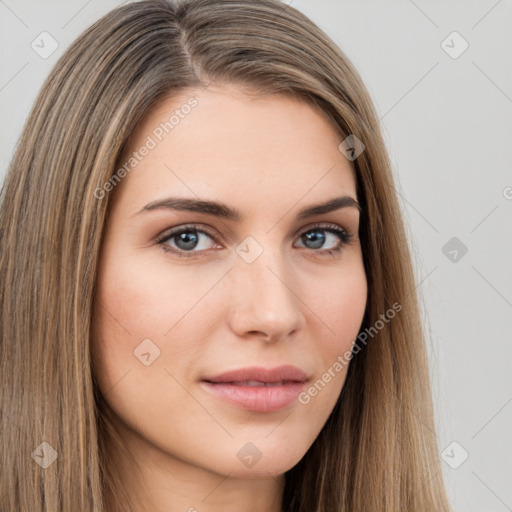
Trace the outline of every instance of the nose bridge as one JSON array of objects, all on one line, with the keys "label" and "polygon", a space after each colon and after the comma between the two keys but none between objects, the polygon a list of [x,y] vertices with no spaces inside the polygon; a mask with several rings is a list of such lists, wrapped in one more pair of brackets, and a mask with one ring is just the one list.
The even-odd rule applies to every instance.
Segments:
[{"label": "nose bridge", "polygon": [[293,290],[291,279],[291,269],[285,255],[279,246],[257,245],[254,240],[249,240],[241,244],[237,250],[239,254],[233,270],[235,282],[234,287],[234,328],[239,331],[254,331],[263,332],[271,338],[277,338],[285,336],[296,329],[301,325],[302,315],[300,307],[300,302]]}]

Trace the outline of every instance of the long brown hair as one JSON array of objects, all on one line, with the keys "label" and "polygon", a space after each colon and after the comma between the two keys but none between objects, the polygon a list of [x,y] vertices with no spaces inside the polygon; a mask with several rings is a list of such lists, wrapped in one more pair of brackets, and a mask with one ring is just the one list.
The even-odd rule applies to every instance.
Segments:
[{"label": "long brown hair", "polygon": [[[1,323],[0,356],[1,454],[0,507],[2,511],[84,510],[105,512],[107,491],[115,494],[120,508],[125,503],[108,447],[112,434],[97,387],[90,351],[98,260],[110,195],[98,200],[95,190],[113,177],[129,135],[147,111],[163,98],[188,87],[204,87],[214,82],[238,84],[257,94],[290,93],[319,108],[343,141],[351,133],[364,143],[365,149],[353,162],[357,183],[357,195],[362,208],[360,236],[368,285],[368,302],[360,332],[373,333],[352,359],[340,398],[319,436],[299,463],[286,473],[282,510],[287,512],[448,511],[435,433],[427,359],[409,247],[395,189],[391,168],[374,108],[364,84],[346,56],[315,24],[297,10],[275,0],[149,0],[125,5],[113,10],[86,30],[59,59],[43,86],[26,123],[2,188],[0,211],[0,299]],[[393,304],[402,308],[382,329],[374,327]]]}]

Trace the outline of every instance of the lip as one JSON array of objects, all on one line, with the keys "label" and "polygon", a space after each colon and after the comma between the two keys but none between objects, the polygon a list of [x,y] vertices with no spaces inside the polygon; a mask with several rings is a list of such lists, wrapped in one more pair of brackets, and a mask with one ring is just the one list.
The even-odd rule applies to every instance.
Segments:
[{"label": "lip", "polygon": [[[201,385],[204,390],[229,403],[243,409],[255,412],[274,412],[289,406],[295,401],[309,379],[306,373],[294,366],[285,365],[269,369],[261,367],[250,367],[229,371],[216,376],[206,377],[201,380]],[[240,384],[245,381],[258,381],[269,385],[250,386]]]},{"label": "lip", "polygon": [[216,376],[205,377],[201,380],[217,383],[225,383],[250,380],[268,383],[283,381],[290,381],[303,382],[309,379],[305,372],[294,366],[290,365],[283,365],[276,367],[267,369],[260,366],[242,368],[225,372]]}]

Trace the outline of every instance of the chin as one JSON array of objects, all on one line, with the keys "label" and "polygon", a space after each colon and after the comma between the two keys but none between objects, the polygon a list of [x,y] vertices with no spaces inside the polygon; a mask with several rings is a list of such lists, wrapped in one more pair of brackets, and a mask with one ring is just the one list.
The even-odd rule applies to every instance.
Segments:
[{"label": "chin", "polygon": [[293,467],[300,461],[301,457],[299,457],[293,460],[278,460],[274,458],[265,461],[262,459],[252,467],[245,467],[241,464],[235,468],[231,467],[225,468],[228,470],[225,474],[235,478],[250,479],[263,479],[272,477],[276,477],[285,473]]},{"label": "chin", "polygon": [[264,478],[283,474],[292,468],[303,458],[305,451],[297,451],[297,444],[291,443],[279,442],[280,446],[274,446],[267,440],[266,445],[263,440],[259,443],[260,449],[256,448],[258,443],[245,442],[235,453],[236,459],[236,464],[228,464],[228,473],[232,471],[231,476],[235,476],[243,478]]}]

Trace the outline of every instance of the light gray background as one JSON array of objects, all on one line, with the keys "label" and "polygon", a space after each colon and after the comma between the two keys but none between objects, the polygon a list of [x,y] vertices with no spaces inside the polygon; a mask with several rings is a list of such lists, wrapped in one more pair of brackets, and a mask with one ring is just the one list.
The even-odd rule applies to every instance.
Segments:
[{"label": "light gray background", "polygon": [[[425,322],[430,333],[429,348],[440,452],[449,493],[455,511],[503,512],[512,509],[512,380],[512,277],[511,266],[512,174],[510,168],[512,148],[512,0],[459,1],[395,0],[380,1],[286,0],[321,26],[347,54],[363,77],[377,107],[393,164],[397,186],[415,255],[418,289],[423,297]],[[122,2],[91,0],[53,1],[0,0],[0,107],[1,119],[0,173],[2,180],[27,114],[42,82],[59,56],[84,28]],[[43,30],[50,33],[60,47],[45,60],[30,47]],[[449,35],[456,30],[470,47],[455,59],[442,48],[442,44],[455,57],[463,47],[462,39]],[[468,248],[463,255],[461,242]],[[444,247],[455,236],[455,243]]]}]

